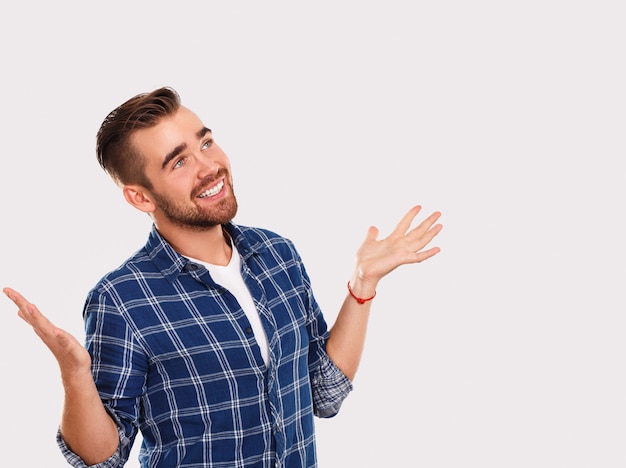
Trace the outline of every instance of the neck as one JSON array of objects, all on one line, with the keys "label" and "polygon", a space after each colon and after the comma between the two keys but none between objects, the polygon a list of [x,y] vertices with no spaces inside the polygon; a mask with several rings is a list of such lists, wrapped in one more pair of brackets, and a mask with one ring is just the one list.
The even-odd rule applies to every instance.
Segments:
[{"label": "neck", "polygon": [[157,230],[172,246],[181,255],[194,258],[211,264],[224,266],[229,263],[232,253],[232,249],[226,234],[221,225],[200,231],[182,228],[178,226],[161,226],[157,225]]}]

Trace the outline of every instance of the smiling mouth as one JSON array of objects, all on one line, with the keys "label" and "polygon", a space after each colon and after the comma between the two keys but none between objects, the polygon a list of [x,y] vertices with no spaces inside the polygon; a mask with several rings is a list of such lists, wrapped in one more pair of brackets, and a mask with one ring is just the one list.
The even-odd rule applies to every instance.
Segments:
[{"label": "smiling mouth", "polygon": [[218,184],[211,188],[203,192],[199,195],[198,194],[198,198],[204,198],[213,196],[220,192],[224,186],[224,179],[222,179]]}]

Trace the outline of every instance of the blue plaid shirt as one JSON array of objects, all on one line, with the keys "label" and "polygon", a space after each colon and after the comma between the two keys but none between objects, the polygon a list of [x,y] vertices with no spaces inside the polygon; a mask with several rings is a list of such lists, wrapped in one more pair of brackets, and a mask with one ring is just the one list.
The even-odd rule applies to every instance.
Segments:
[{"label": "blue plaid shirt", "polygon": [[[268,338],[270,361],[266,367],[246,315],[230,292],[213,281],[207,269],[178,254],[153,227],[146,245],[119,268],[105,276],[88,295],[84,310],[86,345],[92,357],[92,372],[103,403],[118,425],[120,440],[118,451],[97,468],[124,466],[136,435],[141,430],[143,441],[139,456],[142,467],[315,467],[316,463],[314,417],[333,417],[352,388],[351,382],[332,362],[325,351],[328,328],[312,292],[309,278],[294,245],[288,240],[269,231],[230,224],[224,226],[242,258],[242,276],[252,295]],[[85,463],[72,452],[58,433],[58,442],[68,462],[75,467],[86,467]]]}]

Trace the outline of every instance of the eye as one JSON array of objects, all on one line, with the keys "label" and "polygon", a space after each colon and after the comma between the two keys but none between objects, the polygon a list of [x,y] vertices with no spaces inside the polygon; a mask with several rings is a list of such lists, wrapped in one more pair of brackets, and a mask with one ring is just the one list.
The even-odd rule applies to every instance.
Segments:
[{"label": "eye", "polygon": [[207,149],[211,147],[213,143],[213,139],[207,139],[202,145],[202,150]]},{"label": "eye", "polygon": [[181,158],[176,161],[172,167],[175,169],[182,167],[185,163],[183,158]]}]

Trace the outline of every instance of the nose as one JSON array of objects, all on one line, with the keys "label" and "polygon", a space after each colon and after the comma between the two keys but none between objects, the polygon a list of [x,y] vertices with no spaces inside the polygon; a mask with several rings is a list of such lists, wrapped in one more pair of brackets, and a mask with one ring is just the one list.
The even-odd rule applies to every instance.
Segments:
[{"label": "nose", "polygon": [[198,179],[203,179],[214,176],[219,172],[220,167],[217,161],[213,158],[209,156],[203,154],[199,154],[196,158],[197,169],[197,175]]}]

